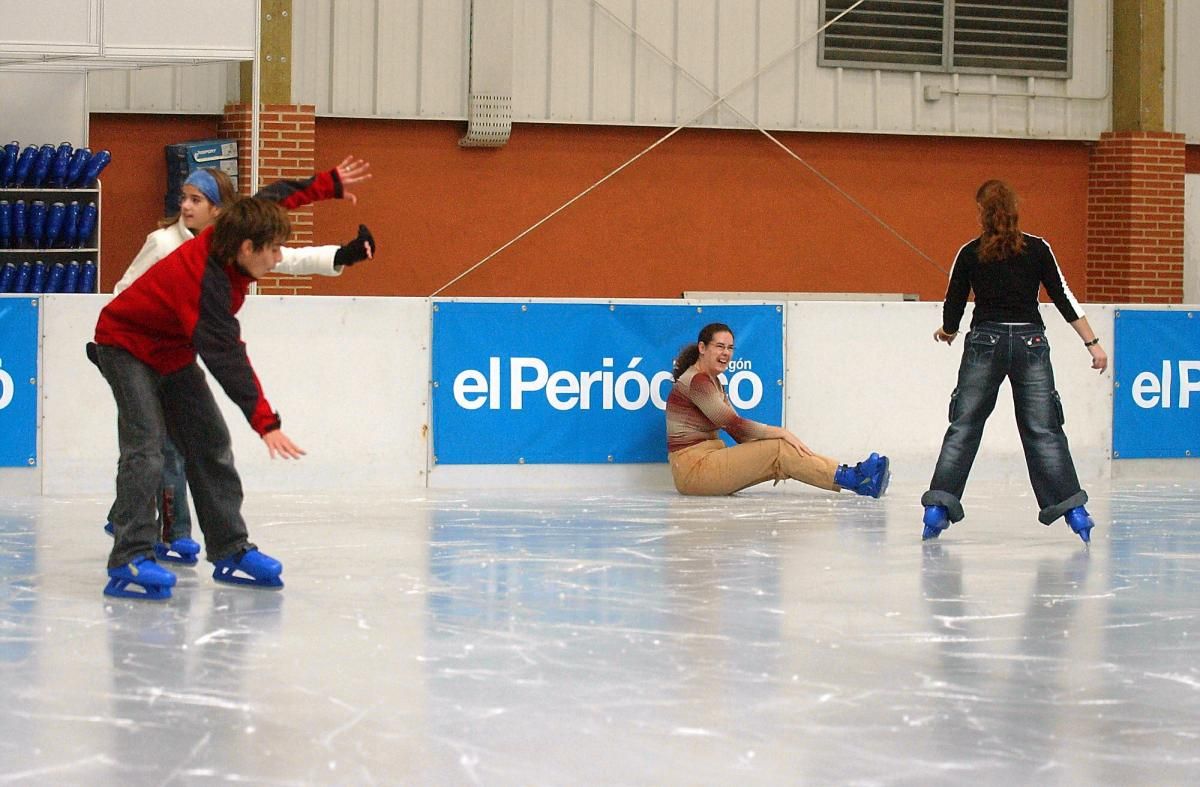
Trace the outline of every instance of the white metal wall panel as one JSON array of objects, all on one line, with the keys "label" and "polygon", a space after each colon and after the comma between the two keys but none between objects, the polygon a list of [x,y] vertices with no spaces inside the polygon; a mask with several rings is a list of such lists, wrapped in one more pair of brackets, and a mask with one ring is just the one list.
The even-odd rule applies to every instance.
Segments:
[{"label": "white metal wall panel", "polygon": [[676,79],[684,79],[667,58],[675,59],[678,6],[671,2],[649,2],[643,1],[636,3],[636,28],[647,42],[635,41],[633,51],[634,62],[633,83],[634,95],[633,114],[640,122],[654,124],[674,124],[676,108]]},{"label": "white metal wall panel", "polygon": [[797,40],[797,3],[792,0],[759,0],[758,39],[758,58],[760,67],[770,67],[758,78],[757,91],[756,122],[765,127],[776,128],[790,128],[796,124],[797,70],[798,55],[793,49]]},{"label": "white metal wall panel", "polygon": [[[554,0],[551,4],[551,30],[549,43],[549,70],[551,82],[549,93],[549,114],[544,118],[529,119],[587,123],[592,120],[591,107],[594,9],[588,3],[577,0]],[[514,118],[520,115],[519,111],[514,107]]]},{"label": "white metal wall panel", "polygon": [[676,1],[677,13],[677,62],[709,89],[703,90],[688,80],[681,79],[676,82],[678,87],[676,123],[688,122],[696,118],[693,125],[706,126],[716,125],[717,110],[705,111],[719,90],[719,64],[717,58],[718,24],[718,0],[686,0],[682,5]]},{"label": "white metal wall panel", "polygon": [[[184,8],[157,0],[106,0],[102,3],[104,52],[107,57],[156,57],[179,58],[192,56],[206,58],[253,59],[257,29],[257,10],[255,0],[207,0],[201,5]],[[190,14],[190,18],[181,20],[180,13]]]},{"label": "white metal wall panel", "polygon": [[165,69],[157,68],[118,72],[119,75],[125,77],[128,82],[128,92],[131,103],[143,110],[166,112],[176,108],[177,69],[171,68]]},{"label": "white metal wall panel", "polygon": [[593,97],[592,118],[598,122],[631,123],[634,117],[634,73],[636,66],[635,53],[638,45],[632,32],[635,0],[605,0],[606,12],[593,6],[593,50],[592,67]]},{"label": "white metal wall panel", "polygon": [[873,112],[872,123],[877,129],[891,132],[912,129],[917,123],[914,112],[912,75],[895,72],[877,72],[872,86],[875,105]]},{"label": "white metal wall panel", "polygon": [[421,102],[421,71],[420,66],[422,54],[421,27],[421,0],[394,0],[379,5],[379,29],[386,32],[386,36],[380,36],[377,48],[377,61],[374,76],[377,87],[377,113],[386,116],[418,116]]},{"label": "white metal wall panel", "polygon": [[99,46],[96,25],[99,13],[97,0],[43,0],[33,3],[22,0],[0,0],[0,17],[3,21],[0,31],[0,53],[27,53],[39,55],[86,54],[98,54]]},{"label": "white metal wall panel", "polygon": [[420,66],[421,102],[417,116],[431,118],[465,119],[468,90],[468,49],[470,16],[468,0],[423,0],[421,20],[421,57]]},{"label": "white metal wall panel", "polygon": [[89,71],[87,75],[89,110],[93,112],[144,112],[220,114],[226,104],[240,100],[239,70],[237,63],[217,63],[187,66],[164,66],[131,70],[113,70]]},{"label": "white metal wall panel", "polygon": [[469,0],[359,0],[335,3],[331,0],[293,0],[293,102],[314,104],[318,114],[360,117],[466,118]]},{"label": "white metal wall panel", "polygon": [[1165,56],[1165,126],[1176,133],[1185,134],[1189,143],[1200,143],[1200,103],[1193,98],[1200,93],[1200,46],[1196,45],[1195,31],[1200,30],[1200,4],[1192,0],[1168,0],[1166,5]]},{"label": "white metal wall panel", "polygon": [[550,72],[549,67],[549,44],[551,37],[552,0],[522,0],[514,3],[513,104],[515,113],[519,106],[524,114],[519,118],[514,115],[514,119],[543,118],[549,117],[550,112],[549,99]]},{"label": "white metal wall panel", "polygon": [[79,147],[87,143],[87,116],[85,108],[85,79],[83,74],[66,72],[45,73],[31,72],[0,72],[0,138],[4,143],[16,139],[24,146],[32,144],[56,144],[65,140]]},{"label": "white metal wall panel", "polygon": [[89,72],[86,77],[87,88],[88,108],[90,112],[123,111],[133,109],[130,105],[128,80],[126,75],[108,71],[102,72]]},{"label": "white metal wall panel", "polygon": [[301,104],[314,104],[317,114],[329,114],[331,110],[331,75],[330,60],[332,32],[332,0],[293,0],[292,83],[293,102]]},{"label": "white metal wall panel", "polygon": [[378,115],[375,103],[375,72],[377,35],[385,41],[390,31],[379,31],[378,2],[345,2],[333,4],[332,27],[332,44],[330,58],[331,80],[333,87],[331,110],[334,115]]},{"label": "white metal wall panel", "polygon": [[[727,97],[727,103],[718,107],[717,124],[722,127],[745,128],[757,122],[756,101],[758,94],[758,80],[750,80],[758,70],[757,60],[759,35],[758,0],[722,0],[718,4],[716,47],[717,71],[717,88],[719,95]],[[738,111],[731,112],[730,105]]]}]

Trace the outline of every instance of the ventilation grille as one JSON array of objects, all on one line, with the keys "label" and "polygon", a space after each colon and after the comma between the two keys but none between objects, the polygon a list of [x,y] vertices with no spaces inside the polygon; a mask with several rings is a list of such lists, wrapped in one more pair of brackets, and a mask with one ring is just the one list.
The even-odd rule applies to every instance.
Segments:
[{"label": "ventilation grille", "polygon": [[[820,55],[820,65],[901,70],[953,71],[1069,77],[1070,0],[868,0],[822,32]],[[822,22],[828,23],[852,6],[855,0],[822,0]]]},{"label": "ventilation grille", "polygon": [[[944,44],[944,0],[897,0],[873,2],[869,0],[825,30],[823,34],[823,65],[889,65],[914,68],[942,68]],[[828,23],[852,5],[854,0],[826,0],[823,23]]]},{"label": "ventilation grille", "polygon": [[1062,76],[1068,76],[1070,31],[1069,16],[1070,0],[1014,0],[983,2],[955,1],[954,6],[953,70],[1014,71]]},{"label": "ventilation grille", "polygon": [[459,140],[460,147],[501,147],[507,143],[512,129],[512,96],[472,94],[469,97],[467,133]]}]

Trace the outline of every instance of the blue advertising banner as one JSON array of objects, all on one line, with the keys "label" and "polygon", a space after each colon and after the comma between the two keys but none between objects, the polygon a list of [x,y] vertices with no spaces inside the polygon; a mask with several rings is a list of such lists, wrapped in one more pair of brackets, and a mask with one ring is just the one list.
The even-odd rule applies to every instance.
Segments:
[{"label": "blue advertising banner", "polygon": [[0,467],[31,467],[37,464],[36,448],[38,385],[38,321],[39,299],[27,297],[11,298],[0,297]]},{"label": "blue advertising banner", "polygon": [[783,410],[783,309],[774,305],[713,306],[564,303],[475,303],[454,301],[433,304],[433,451],[438,464],[589,463],[645,463],[666,461],[665,404],[672,383],[671,364],[682,345],[694,341],[703,325],[721,321],[733,328],[737,350],[724,378],[732,405],[747,418],[779,425]]},{"label": "blue advertising banner", "polygon": [[1179,458],[1200,456],[1200,313],[1174,311],[1122,310],[1114,314],[1115,338],[1113,429],[1113,458]]}]

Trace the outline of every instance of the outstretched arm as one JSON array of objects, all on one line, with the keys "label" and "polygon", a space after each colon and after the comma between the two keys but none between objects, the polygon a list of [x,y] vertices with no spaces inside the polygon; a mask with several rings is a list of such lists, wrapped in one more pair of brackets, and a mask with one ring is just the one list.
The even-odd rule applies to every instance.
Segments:
[{"label": "outstretched arm", "polygon": [[283,180],[272,182],[253,196],[278,202],[290,210],[321,200],[339,198],[357,199],[344,192],[345,183],[362,182],[370,177],[368,163],[349,155],[337,168],[315,173],[312,177],[305,180]]},{"label": "outstretched arm", "polygon": [[273,273],[289,275],[319,275],[333,277],[340,276],[344,268],[373,258],[375,250],[375,241],[368,228],[360,223],[357,236],[341,246],[331,245],[281,248],[282,260],[274,269]]}]

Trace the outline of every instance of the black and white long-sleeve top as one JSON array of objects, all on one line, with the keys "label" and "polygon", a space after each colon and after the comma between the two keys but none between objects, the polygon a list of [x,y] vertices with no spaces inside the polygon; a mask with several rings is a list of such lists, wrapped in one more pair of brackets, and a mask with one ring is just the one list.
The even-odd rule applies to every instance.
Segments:
[{"label": "black and white long-sleeve top", "polygon": [[1023,233],[1025,244],[1021,252],[1006,259],[984,262],[978,256],[979,238],[970,241],[959,250],[952,269],[943,309],[943,330],[950,334],[958,331],[969,293],[974,292],[975,306],[972,318],[972,327],[982,322],[1029,323],[1044,326],[1038,307],[1039,290],[1043,285],[1051,300],[1068,324],[1084,316],[1083,309],[1070,290],[1049,244],[1043,238]]}]

